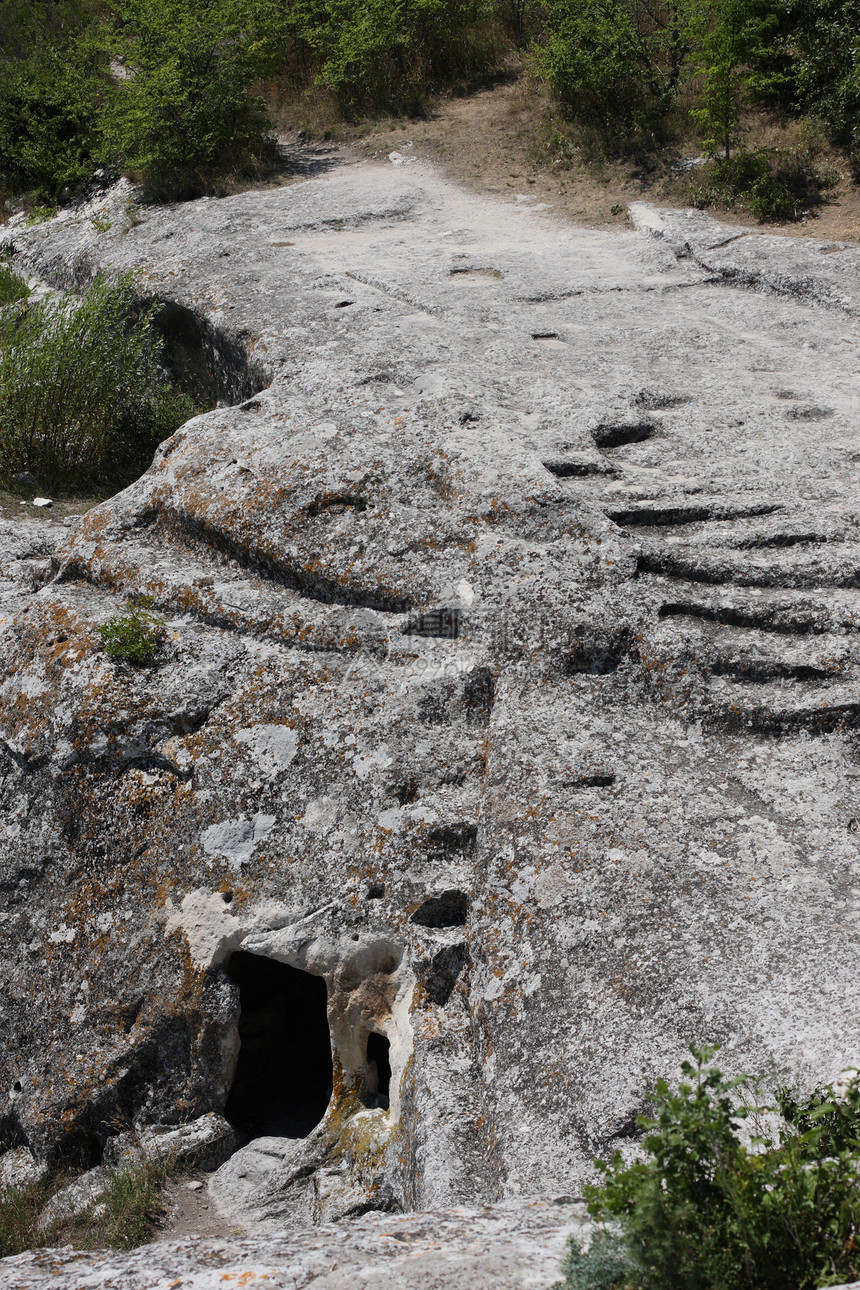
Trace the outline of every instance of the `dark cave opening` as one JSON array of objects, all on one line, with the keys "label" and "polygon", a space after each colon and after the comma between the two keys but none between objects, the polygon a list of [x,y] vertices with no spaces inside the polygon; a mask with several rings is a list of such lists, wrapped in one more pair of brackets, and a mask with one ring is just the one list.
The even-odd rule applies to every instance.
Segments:
[{"label": "dark cave opening", "polygon": [[327,1013],[327,990],[322,978],[262,956],[240,951],[232,954],[227,971],[240,990],[239,1057],[224,1116],[238,1129],[253,1138],[263,1136],[306,1137],[324,1116],[332,1091],[332,1055]]},{"label": "dark cave opening", "polygon": [[390,1058],[390,1044],[388,1039],[373,1031],[368,1037],[366,1051],[368,1079],[367,1093],[364,1099],[367,1106],[389,1110],[391,1073]]}]

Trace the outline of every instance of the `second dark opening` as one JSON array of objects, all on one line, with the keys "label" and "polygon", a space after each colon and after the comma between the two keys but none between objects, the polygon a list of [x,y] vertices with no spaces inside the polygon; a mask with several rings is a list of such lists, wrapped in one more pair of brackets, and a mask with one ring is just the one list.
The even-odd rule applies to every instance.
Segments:
[{"label": "second dark opening", "polygon": [[374,1032],[369,1034],[366,1048],[368,1075],[368,1086],[367,1095],[364,1100],[368,1106],[389,1110],[391,1070],[390,1063],[390,1044],[387,1038]]}]

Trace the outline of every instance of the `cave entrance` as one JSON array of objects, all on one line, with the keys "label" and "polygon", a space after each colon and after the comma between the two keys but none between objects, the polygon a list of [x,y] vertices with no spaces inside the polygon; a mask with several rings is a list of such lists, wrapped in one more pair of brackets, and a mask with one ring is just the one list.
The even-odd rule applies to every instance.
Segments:
[{"label": "cave entrance", "polygon": [[239,1054],[235,1075],[224,1113],[234,1126],[254,1138],[262,1136],[305,1138],[324,1116],[332,1091],[332,1055],[327,1013],[327,990],[323,979],[282,963],[243,951],[232,954],[226,971],[240,991]]}]

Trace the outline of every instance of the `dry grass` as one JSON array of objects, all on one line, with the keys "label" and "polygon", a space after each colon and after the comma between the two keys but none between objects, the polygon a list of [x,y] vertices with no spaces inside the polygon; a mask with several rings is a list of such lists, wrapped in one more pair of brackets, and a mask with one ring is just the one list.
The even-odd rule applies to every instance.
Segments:
[{"label": "dry grass", "polygon": [[264,95],[270,119],[279,134],[300,132],[316,139],[337,141],[354,133],[354,127],[347,126],[336,97],[332,92],[324,88],[312,86],[297,89],[295,83],[290,77],[285,75],[274,78],[261,88]]},{"label": "dry grass", "polygon": [[50,1190],[44,1181],[11,1188],[0,1188],[0,1257],[7,1257],[24,1251],[44,1242],[45,1238],[38,1233],[38,1217],[50,1195]]}]

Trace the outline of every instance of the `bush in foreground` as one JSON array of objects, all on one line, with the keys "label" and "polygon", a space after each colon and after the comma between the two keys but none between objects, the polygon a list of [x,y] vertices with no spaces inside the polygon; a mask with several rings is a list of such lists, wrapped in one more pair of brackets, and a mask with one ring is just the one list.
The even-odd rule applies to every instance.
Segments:
[{"label": "bush in foreground", "polygon": [[[771,1290],[806,1290],[860,1279],[860,1084],[855,1076],[839,1097],[832,1086],[820,1087],[804,1100],[779,1090],[774,1108],[752,1108],[741,1104],[738,1093],[752,1091],[747,1080],[727,1080],[713,1062],[714,1050],[701,1049],[682,1068],[684,1078],[675,1090],[661,1079],[654,1090],[655,1118],[639,1120],[646,1130],[643,1157],[625,1165],[619,1154],[604,1170],[604,1185],[586,1188],[589,1213],[602,1224],[587,1252],[572,1240],[565,1268],[564,1290]],[[744,1146],[738,1130],[744,1120],[762,1131]],[[761,1125],[775,1120],[777,1127],[768,1132]]]},{"label": "bush in foreground", "polygon": [[160,342],[153,323],[158,306],[141,311],[130,277],[112,283],[99,278],[84,297],[14,305],[0,314],[0,481],[8,484],[17,472],[31,472],[41,487],[67,490],[112,487],[127,483],[149,464],[156,445],[199,410],[190,398],[165,383],[159,368]]}]

